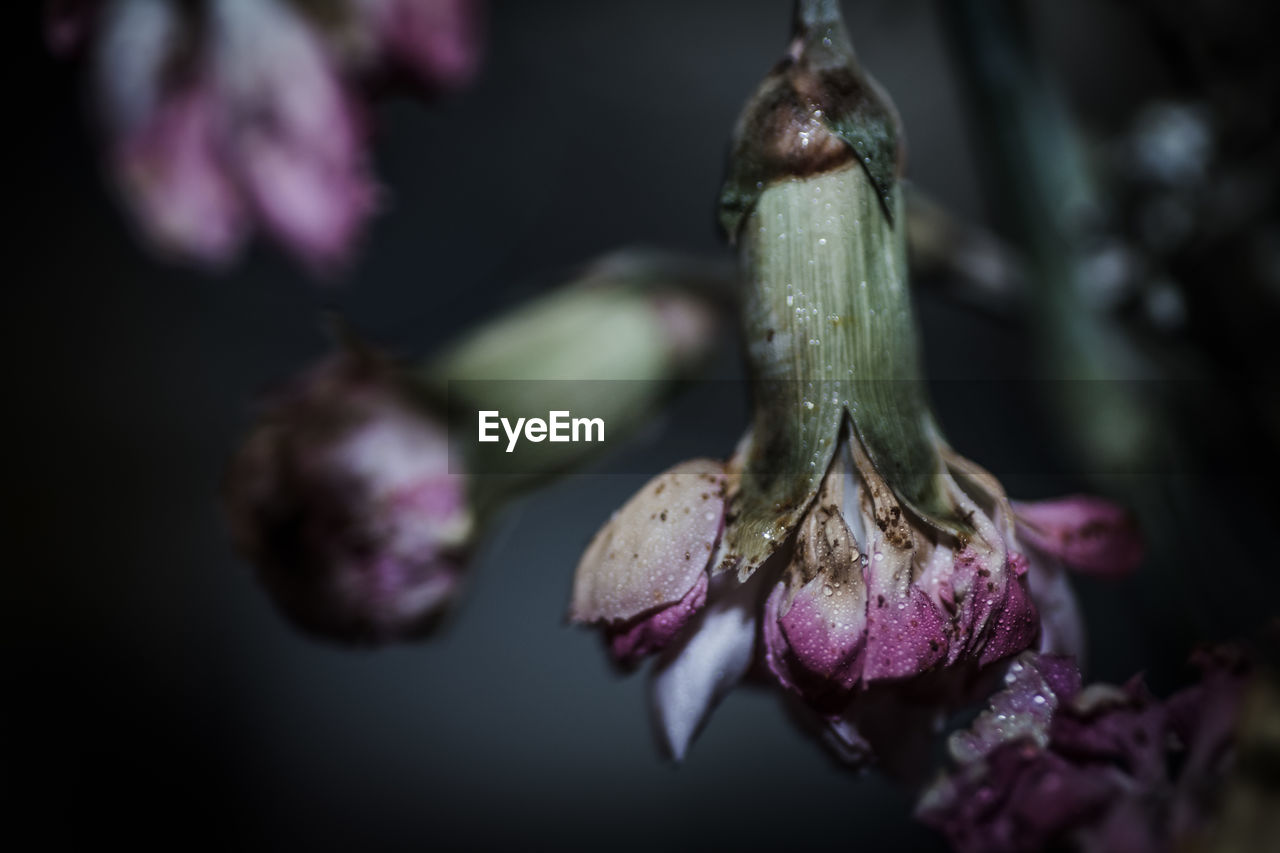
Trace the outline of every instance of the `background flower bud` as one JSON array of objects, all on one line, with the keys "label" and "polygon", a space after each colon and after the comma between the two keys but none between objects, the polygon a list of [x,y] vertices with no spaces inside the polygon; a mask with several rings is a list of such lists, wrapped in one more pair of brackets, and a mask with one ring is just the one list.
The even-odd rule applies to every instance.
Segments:
[{"label": "background flower bud", "polygon": [[[699,367],[716,341],[717,314],[703,291],[702,265],[675,257],[617,253],[592,266],[580,280],[526,303],[471,331],[411,370],[355,342],[288,385],[273,397],[229,469],[224,500],[237,545],[284,613],[305,630],[347,642],[382,642],[414,638],[430,628],[457,591],[469,555],[488,521],[512,496],[571,468],[600,452],[596,443],[556,443],[531,476],[488,476],[476,466],[480,446],[449,442],[443,403],[453,382],[460,398],[483,409],[547,410],[547,389],[585,389],[584,410],[608,420],[614,439],[645,422],[675,383]],[[633,513],[609,528],[609,545],[587,571],[573,617],[610,623],[619,660],[633,660],[663,645],[706,598],[705,568],[721,527],[723,465],[704,460],[677,467]],[[634,527],[646,520],[669,537],[660,553]],[[641,611],[671,604],[668,612],[633,620]],[[621,553],[644,555],[629,569]],[[656,598],[648,583],[669,579]],[[616,573],[633,571],[630,587]]]},{"label": "background flower bud", "polygon": [[339,641],[373,643],[416,637],[429,629],[457,590],[473,526],[460,461],[451,457],[444,427],[414,405],[397,380],[391,365],[374,355],[344,352],[336,355],[298,379],[276,396],[230,466],[225,487],[225,506],[237,547],[256,567],[261,581],[281,611],[302,629]]}]

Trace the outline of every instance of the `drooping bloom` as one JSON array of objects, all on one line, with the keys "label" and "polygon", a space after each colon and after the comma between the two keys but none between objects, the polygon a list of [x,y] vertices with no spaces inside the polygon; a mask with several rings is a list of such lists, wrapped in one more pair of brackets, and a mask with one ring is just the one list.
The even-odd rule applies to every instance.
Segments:
[{"label": "drooping bloom", "polygon": [[162,252],[213,266],[235,258],[250,233],[260,228],[315,269],[333,268],[348,256],[377,199],[366,151],[359,83],[384,67],[408,67],[433,90],[463,84],[476,69],[478,50],[476,4],[445,0],[348,0],[334,4],[298,4],[280,0],[207,0],[187,4],[166,0],[115,0],[99,3],[56,3],[50,8],[49,33],[53,48],[66,52],[87,41],[91,54],[95,97],[106,140],[105,160],[147,241]]},{"label": "drooping bloom", "polygon": [[[919,367],[918,342],[907,289],[897,118],[882,92],[855,64],[836,2],[800,2],[792,47],[748,104],[737,129],[721,209],[726,232],[740,248],[745,281],[744,326],[754,401],[752,426],[728,466],[687,462],[651,483],[605,526],[579,563],[571,617],[604,625],[614,654],[625,662],[662,649],[653,684],[655,710],[672,752],[680,757],[714,701],[753,667],[805,702],[839,752],[852,759],[892,761],[906,735],[874,721],[889,709],[902,720],[915,708],[924,724],[975,689],[994,666],[1027,648],[1078,654],[1083,635],[1061,564],[1118,572],[1132,568],[1140,553],[1128,515],[1103,501],[1014,508],[995,478],[947,446],[930,412]],[[696,514],[701,501],[710,515],[723,504],[723,525]],[[1024,515],[1032,538],[1018,539]]]},{"label": "drooping bloom", "polygon": [[1231,748],[1248,677],[1244,660],[1237,650],[1222,649],[1197,656],[1203,680],[1162,702],[1152,697],[1138,676],[1120,688],[1099,683],[1082,688],[1078,666],[1069,658],[1025,653],[1009,667],[1004,688],[967,730],[953,734],[948,745],[955,769],[938,780],[923,796],[916,812],[923,821],[943,832],[956,850],[998,853],[1052,849],[1159,851],[1190,840],[1212,812],[1230,761]]}]

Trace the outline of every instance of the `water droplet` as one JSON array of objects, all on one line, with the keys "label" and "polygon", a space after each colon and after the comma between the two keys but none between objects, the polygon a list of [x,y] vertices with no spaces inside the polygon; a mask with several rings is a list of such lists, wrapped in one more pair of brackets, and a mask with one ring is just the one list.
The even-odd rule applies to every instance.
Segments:
[{"label": "water droplet", "polygon": [[811,401],[806,400],[803,404],[807,410],[812,410],[815,408],[815,404]]},{"label": "water droplet", "polygon": [[818,242],[817,240],[819,246],[824,246],[827,244],[827,240],[824,236],[824,238],[819,238]]},{"label": "water droplet", "polygon": [[824,585],[823,590],[824,595],[829,597],[834,595],[834,589],[829,585]]}]

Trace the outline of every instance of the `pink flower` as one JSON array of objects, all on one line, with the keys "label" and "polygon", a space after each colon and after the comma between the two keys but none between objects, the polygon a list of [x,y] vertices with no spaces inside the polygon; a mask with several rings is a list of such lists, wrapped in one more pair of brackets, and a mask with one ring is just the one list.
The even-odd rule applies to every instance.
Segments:
[{"label": "pink flower", "polygon": [[1122,687],[1097,684],[1082,689],[1076,662],[1066,658],[1026,654],[1010,665],[1003,688],[968,729],[952,735],[949,748],[955,768],[933,784],[921,799],[916,815],[943,833],[957,850],[1002,853],[1048,849],[1157,851],[1191,840],[1212,811],[1213,794],[1221,790],[1248,677],[1248,668],[1238,652],[1225,649],[1198,656],[1203,681],[1159,703],[1137,677]]},{"label": "pink flower", "polygon": [[63,53],[86,39],[91,43],[97,100],[106,136],[107,162],[145,238],[161,252],[212,266],[232,261],[254,229],[267,233],[315,270],[339,267],[349,256],[376,204],[375,183],[369,169],[358,84],[375,66],[412,56],[433,90],[459,85],[471,77],[479,60],[476,3],[349,0],[327,14],[310,18],[312,6],[275,0],[209,0],[191,5],[157,0],[117,0],[99,5],[58,3],[50,7],[50,43]]},{"label": "pink flower", "polygon": [[[743,335],[753,402],[752,425],[728,466],[690,462],[699,475],[678,477],[683,465],[651,483],[607,524],[579,563],[572,618],[601,626],[624,664],[658,652],[651,689],[654,711],[671,753],[680,758],[719,697],[750,673],[770,681],[798,704],[802,715],[841,756],[908,774],[935,721],[982,689],[1004,661],[1026,649],[1079,655],[1084,637],[1063,565],[1123,571],[1141,554],[1126,516],[1106,503],[1073,501],[1065,514],[1037,504],[1014,509],[997,479],[947,446],[928,406],[908,290],[903,202],[896,182],[901,160],[897,115],[877,85],[858,68],[835,2],[797,4],[796,31],[786,56],[767,76],[739,118],[721,201],[721,222],[741,253]],[[723,497],[701,496],[697,476],[723,483]],[[1018,538],[1021,524],[1032,534],[1025,544]]]},{"label": "pink flower", "polygon": [[[725,534],[737,521],[726,516],[727,497],[743,488],[739,456],[726,467],[704,459],[683,463],[654,479],[609,520],[585,551],[576,574],[570,616],[573,621],[602,627],[613,659],[629,669],[649,655],[661,653],[652,682],[654,709],[671,753],[681,758],[717,700],[754,668],[800,700],[831,747],[855,763],[875,760],[904,769],[915,739],[927,735],[934,719],[980,692],[994,665],[1032,646],[1047,652],[1079,654],[1082,637],[1072,595],[1054,555],[1020,545],[1011,507],[995,479],[942,445],[947,487],[972,524],[973,534],[958,540],[902,507],[853,434],[846,432],[831,467],[796,528],[781,535],[775,553],[746,579],[718,572]],[[1116,533],[1115,548],[1137,554],[1132,527]],[[915,718],[917,731],[907,731],[901,722]],[[888,715],[899,725],[882,725]]]},{"label": "pink flower", "polygon": [[399,386],[390,366],[373,355],[343,353],[313,369],[277,396],[232,463],[225,487],[226,509],[238,549],[256,566],[260,579],[282,612],[306,631],[344,642],[377,643],[413,638],[430,629],[458,591],[473,526],[460,462],[451,455],[444,427],[419,409]]}]

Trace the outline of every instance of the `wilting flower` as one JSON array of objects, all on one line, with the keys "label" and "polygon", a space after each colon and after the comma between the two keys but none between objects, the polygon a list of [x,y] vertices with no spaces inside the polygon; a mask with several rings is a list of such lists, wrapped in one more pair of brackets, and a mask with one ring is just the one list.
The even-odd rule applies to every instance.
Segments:
[{"label": "wilting flower", "polygon": [[1082,689],[1079,670],[1073,659],[1026,653],[1009,666],[1004,686],[970,728],[952,735],[948,747],[956,769],[939,779],[921,799],[917,816],[944,833],[957,850],[995,853],[1052,849],[1158,851],[1186,841],[1205,825],[1225,776],[1248,673],[1239,651],[1222,649],[1197,656],[1203,680],[1162,702],[1155,700],[1137,676],[1121,688],[1098,683]]},{"label": "wilting flower", "polygon": [[703,460],[678,466],[643,488],[599,533],[579,563],[570,616],[605,628],[613,654],[624,664],[661,649],[653,684],[655,710],[671,751],[680,757],[713,703],[753,667],[802,700],[843,756],[894,763],[909,733],[876,723],[884,714],[929,722],[976,688],[995,664],[1028,648],[1078,654],[1083,635],[1062,564],[1103,572],[1129,570],[1141,554],[1127,513],[1090,498],[1014,508],[995,478],[951,449],[941,437],[924,394],[907,288],[896,118],[880,90],[856,67],[836,2],[801,2],[792,50],[766,79],[740,119],[722,203],[722,222],[741,250],[746,281],[744,320],[754,399],[753,425],[727,467]]},{"label": "wilting flower", "polygon": [[458,594],[469,559],[488,519],[515,493],[582,463],[602,446],[589,443],[541,444],[536,466],[512,472],[488,467],[494,457],[481,454],[496,445],[474,443],[475,409],[499,409],[509,414],[568,407],[554,392],[593,389],[591,413],[610,424],[610,437],[623,438],[629,425],[640,424],[675,383],[702,363],[715,340],[716,313],[697,290],[703,269],[674,258],[618,253],[587,269],[580,280],[491,320],[419,365],[401,365],[359,343],[329,358],[275,394],[230,466],[223,495],[235,542],[283,613],[305,630],[339,641],[377,643],[416,638],[431,628]]},{"label": "wilting flower", "polygon": [[474,71],[478,55],[477,3],[454,0],[354,0],[316,5],[279,0],[204,0],[192,4],[161,0],[108,0],[100,3],[63,1],[50,5],[49,34],[53,48],[67,52],[88,41],[92,54],[94,91],[106,139],[106,161],[148,241],[163,251],[212,265],[233,259],[252,230],[259,227],[316,269],[331,267],[346,258],[375,202],[376,193],[365,150],[362,110],[356,84],[384,68],[407,68],[432,89],[462,84]]},{"label": "wilting flower", "polygon": [[257,568],[260,579],[280,609],[301,628],[313,633],[352,642],[381,642],[414,637],[428,630],[457,591],[474,524],[461,462],[451,453],[445,426],[419,407],[387,361],[371,353],[343,352],[316,367],[278,395],[233,462],[227,477],[225,500],[236,545]]}]

